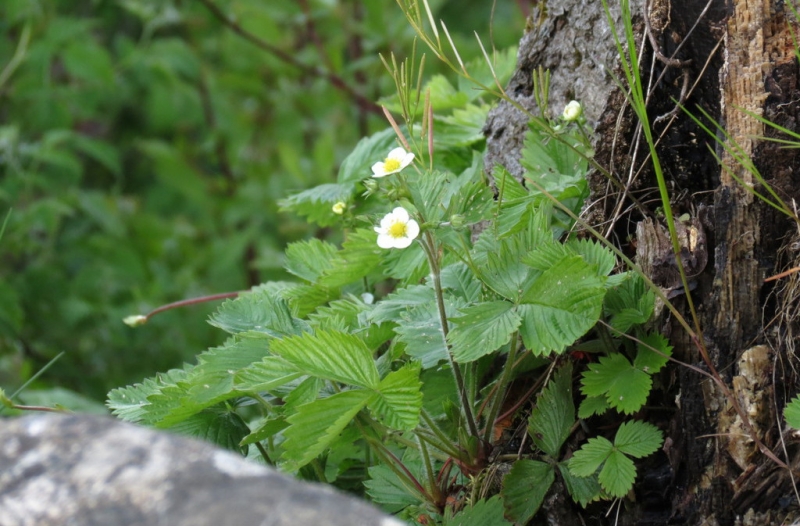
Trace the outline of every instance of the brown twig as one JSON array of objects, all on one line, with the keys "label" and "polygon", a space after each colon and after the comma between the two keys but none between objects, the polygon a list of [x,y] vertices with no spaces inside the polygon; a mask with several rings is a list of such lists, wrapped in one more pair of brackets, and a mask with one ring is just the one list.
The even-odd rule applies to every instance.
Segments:
[{"label": "brown twig", "polygon": [[255,45],[259,48],[271,54],[283,62],[296,68],[307,75],[326,79],[337,89],[341,91],[351,98],[363,109],[372,113],[381,114],[382,112],[379,106],[353,89],[338,75],[330,71],[304,64],[287,52],[267,42],[243,28],[236,22],[232,20],[215,4],[210,0],[199,0],[209,12],[222,23],[236,34]]}]

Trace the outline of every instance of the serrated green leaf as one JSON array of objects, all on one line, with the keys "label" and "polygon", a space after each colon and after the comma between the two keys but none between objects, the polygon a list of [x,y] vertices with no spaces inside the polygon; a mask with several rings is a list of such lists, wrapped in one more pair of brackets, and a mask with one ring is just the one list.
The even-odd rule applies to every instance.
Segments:
[{"label": "serrated green leaf", "polygon": [[526,347],[535,355],[546,354],[551,351],[560,352],[593,327],[599,318],[605,291],[602,280],[580,256],[571,256],[562,259],[555,265],[541,274],[524,293],[518,310],[523,320],[520,330]]},{"label": "serrated green leaf", "polygon": [[622,333],[628,332],[631,327],[645,323],[653,316],[655,295],[646,285],[640,276],[628,273],[619,275],[624,278],[619,285],[609,290],[604,303],[605,316],[610,317],[610,324],[612,328]]},{"label": "serrated green leaf", "polygon": [[496,165],[493,169],[493,173],[495,180],[495,184],[499,193],[502,197],[502,202],[506,202],[527,197],[529,194],[528,190],[515,178],[510,174],[506,168],[501,165]]},{"label": "serrated green leaf", "polygon": [[447,338],[452,347],[453,357],[457,362],[464,363],[474,361],[498,349],[509,342],[513,333],[517,330],[521,320],[514,310],[513,304],[503,301],[481,303],[460,309],[462,316],[455,317],[450,320],[455,326],[450,331]]},{"label": "serrated green leaf", "polygon": [[287,271],[311,283],[315,283],[321,274],[330,267],[331,261],[337,253],[336,245],[317,239],[310,240],[293,243],[288,246],[285,253],[285,267]]},{"label": "serrated green leaf", "polygon": [[614,442],[615,447],[620,451],[635,458],[641,458],[650,455],[661,447],[663,440],[662,432],[656,427],[649,423],[637,421],[630,421],[622,424],[617,431]]},{"label": "serrated green leaf", "polygon": [[298,372],[296,367],[278,356],[266,356],[260,361],[255,362],[237,372],[234,376],[234,386],[237,391],[244,392],[253,392],[268,391],[292,381],[302,376],[302,373]]},{"label": "serrated green leaf", "polygon": [[375,418],[391,428],[402,431],[412,430],[418,424],[422,402],[421,382],[419,378],[420,370],[420,364],[415,362],[405,365],[401,369],[389,373],[380,383],[377,389],[379,396],[372,401],[369,408]]},{"label": "serrated green leaf", "polygon": [[265,440],[273,436],[287,428],[289,424],[284,418],[281,417],[277,418],[272,418],[267,420],[256,429],[242,439],[240,445],[244,446]]},{"label": "serrated green leaf", "polygon": [[287,421],[291,424],[284,432],[284,452],[282,456],[285,469],[293,471],[303,466],[321,454],[336,437],[353,419],[358,412],[368,404],[375,394],[367,390],[352,390],[338,393],[327,398],[320,399],[297,407],[297,412],[288,417]]},{"label": "serrated green leaf", "polygon": [[[505,298],[515,303],[519,301],[524,291],[530,287],[532,282],[539,273],[533,270],[522,262],[522,258],[529,250],[524,234],[519,234],[499,241],[491,245],[476,244],[476,253],[490,248],[484,255],[475,254],[481,280],[486,286]],[[485,265],[478,261],[485,258]]]},{"label": "serrated green leaf", "polygon": [[194,437],[233,451],[243,455],[247,454],[248,446],[239,443],[251,432],[238,413],[227,411],[222,412],[209,410],[205,410],[190,417],[170,427],[171,431],[187,436]]},{"label": "serrated green leaf", "polygon": [[603,489],[612,496],[620,498],[625,496],[631,489],[635,480],[636,474],[636,470],[633,461],[621,452],[615,450],[610,452],[601,471],[597,477]]},{"label": "serrated green leaf", "polygon": [[226,331],[233,334],[250,331],[262,333],[275,338],[281,338],[286,336],[299,334],[306,329],[305,323],[294,318],[291,314],[285,301],[266,291],[258,290],[242,294],[237,299],[225,301],[210,318],[209,323]]},{"label": "serrated green leaf", "polygon": [[[637,355],[634,361],[634,367],[652,375],[656,373],[668,362],[668,358],[672,355],[672,348],[666,338],[660,334],[656,333],[651,333],[641,338],[641,343],[637,344]],[[659,352],[654,351],[651,347],[659,351]]]},{"label": "serrated green leaf", "polygon": [[[424,497],[412,484],[407,484],[385,464],[379,464],[369,468],[369,479],[363,482],[371,501],[377,504],[388,513],[395,513],[411,505],[419,504],[425,501]],[[416,459],[409,459],[407,454],[403,459],[403,464],[414,474],[418,474],[421,469],[421,461]]]},{"label": "serrated green leaf", "polygon": [[412,245],[402,250],[391,250],[384,253],[383,259],[381,264],[384,269],[384,275],[398,280],[403,284],[419,283],[425,276],[429,274],[429,269],[427,259],[421,246],[417,243],[413,243]]},{"label": "serrated green leaf", "polygon": [[378,268],[381,262],[383,250],[379,248],[376,241],[377,235],[373,230],[365,229],[359,229],[349,234],[342,248],[331,262],[330,267],[318,278],[318,284],[327,287],[339,287],[362,279]]},{"label": "serrated green leaf", "polygon": [[796,429],[800,429],[800,395],[798,395],[787,404],[784,410],[784,417],[788,425]]},{"label": "serrated green leaf", "polygon": [[336,299],[340,296],[340,292],[338,288],[331,288],[325,287],[315,284],[296,284],[293,286],[282,289],[279,293],[279,297],[284,300],[290,308],[293,315],[298,318],[303,318],[307,316],[319,307],[331,301]]},{"label": "serrated green leaf", "polygon": [[304,217],[310,222],[323,227],[337,225],[341,220],[341,216],[334,213],[332,209],[334,204],[341,201],[346,202],[350,201],[355,189],[354,183],[336,184],[332,183],[322,185],[300,192],[278,202],[281,211],[290,211]]},{"label": "serrated green leaf", "polygon": [[361,140],[341,164],[337,178],[337,182],[341,184],[356,183],[372,176],[371,167],[374,163],[384,160],[388,154],[397,145],[397,135],[391,127],[381,131]]},{"label": "serrated green leaf", "polygon": [[296,407],[309,403],[317,399],[321,391],[325,381],[316,377],[307,377],[301,381],[296,386],[283,396],[285,415],[294,411]]},{"label": "serrated green leaf", "polygon": [[504,513],[503,504],[498,494],[490,499],[486,500],[481,500],[475,503],[470,507],[463,510],[454,517],[443,520],[443,526],[512,526],[512,524],[504,518]]},{"label": "serrated green leaf", "polygon": [[572,474],[568,468],[568,462],[560,462],[558,467],[568,491],[575,502],[579,503],[584,508],[590,503],[600,499],[602,494],[600,484],[595,475],[584,477],[578,477]]},{"label": "serrated green leaf", "polygon": [[415,285],[397,290],[375,304],[373,308],[365,314],[366,322],[371,323],[375,323],[396,322],[400,319],[402,314],[406,313],[415,308],[425,305],[433,305],[435,301],[435,295],[433,289],[424,285]]},{"label": "serrated green leaf", "polygon": [[502,486],[501,495],[503,502],[506,516],[518,524],[527,524],[539,509],[547,492],[555,479],[553,467],[549,464],[537,461],[523,459],[515,462],[510,472],[504,477]]},{"label": "serrated green leaf", "polygon": [[126,421],[136,423],[141,422],[152,423],[156,420],[149,414],[153,409],[149,398],[160,393],[164,389],[171,386],[184,379],[187,374],[186,370],[180,369],[174,369],[165,373],[161,373],[152,378],[148,378],[139,383],[122,388],[115,389],[109,392],[106,404],[114,415]]},{"label": "serrated green leaf", "polygon": [[578,412],[578,417],[582,419],[588,418],[596,414],[600,415],[609,409],[609,407],[606,396],[602,395],[598,396],[587,396],[581,403]]},{"label": "serrated green leaf", "polygon": [[[399,341],[406,345],[406,353],[413,358],[421,362],[423,370],[437,365],[440,361],[447,359],[447,349],[439,315],[438,309],[435,303],[429,303],[410,311],[397,321],[396,331]],[[457,313],[456,309],[460,308],[465,305],[462,299],[445,296],[445,309],[449,319]]]},{"label": "serrated green leaf", "polygon": [[615,254],[610,250],[598,242],[588,239],[571,239],[565,245],[574,253],[579,255],[589,264],[595,267],[599,275],[606,276],[612,272],[617,262]]},{"label": "serrated green leaf", "polygon": [[325,379],[352,385],[375,389],[379,382],[379,375],[372,356],[372,352],[356,335],[333,331],[318,331],[314,335],[307,333],[302,335],[274,341],[271,348],[272,352],[294,365],[300,372]]},{"label": "serrated green leaf", "polygon": [[475,278],[474,274],[465,263],[460,262],[446,266],[441,272],[441,283],[442,287],[454,295],[458,296],[469,302],[477,302],[481,294],[481,284],[479,280]]},{"label": "serrated green leaf", "polygon": [[572,394],[572,364],[567,364],[557,371],[539,397],[529,420],[528,432],[537,447],[554,459],[558,458],[560,449],[564,442],[568,438],[571,428],[575,421],[575,409]]},{"label": "serrated green leaf", "polygon": [[649,374],[633,367],[629,361],[621,353],[615,353],[609,356],[600,358],[598,363],[589,365],[588,370],[583,373],[582,382],[582,393],[588,396],[601,396],[605,394],[608,404],[612,407],[627,414],[630,414],[640,409],[646,401],[652,386],[652,380]]},{"label": "serrated green leaf", "polygon": [[602,437],[596,437],[588,440],[573,456],[569,461],[569,469],[575,476],[582,477],[587,477],[594,474],[607,458],[614,448],[613,443]]}]

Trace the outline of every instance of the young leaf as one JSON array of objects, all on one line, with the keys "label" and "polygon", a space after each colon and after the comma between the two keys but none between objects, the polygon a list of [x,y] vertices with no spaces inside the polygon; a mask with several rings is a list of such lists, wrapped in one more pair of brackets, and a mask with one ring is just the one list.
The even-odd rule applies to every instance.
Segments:
[{"label": "young leaf", "polygon": [[315,335],[307,333],[297,336],[274,341],[271,347],[272,352],[294,365],[302,373],[333,381],[374,389],[378,387],[379,377],[371,351],[358,336],[335,331],[318,331]]},{"label": "young leaf", "polygon": [[596,437],[588,440],[573,456],[569,461],[569,468],[572,473],[579,477],[588,477],[594,474],[608,457],[614,448],[613,443],[602,437]]},{"label": "young leaf", "polygon": [[552,458],[557,459],[562,445],[569,435],[570,430],[575,421],[575,410],[572,395],[572,367],[570,363],[558,370],[539,397],[529,420],[528,432],[536,446]]},{"label": "young leaf", "polygon": [[546,354],[551,351],[561,352],[566,347],[593,327],[599,318],[605,291],[602,278],[579,256],[571,256],[562,259],[555,265],[541,274],[525,291],[518,311],[523,320],[520,330],[526,347],[535,355]]},{"label": "young leaf", "polygon": [[617,286],[608,291],[604,304],[605,315],[610,318],[610,325],[618,331],[624,333],[629,331],[631,327],[645,323],[652,317],[655,297],[654,293],[648,289],[641,277],[634,274],[624,280]]},{"label": "young leaf", "polygon": [[632,366],[626,357],[618,352],[601,358],[598,363],[589,365],[588,370],[583,373],[581,390],[584,395],[591,396],[605,396],[609,405],[614,408],[625,413],[630,414],[640,409],[647,399],[652,385],[652,380],[650,375]]},{"label": "young leaf", "polygon": [[373,399],[369,407],[375,418],[391,428],[402,431],[412,430],[418,424],[422,401],[421,383],[419,378],[420,370],[420,363],[414,362],[404,366],[400,369],[389,373],[380,383],[377,390],[379,396]]},{"label": "young leaf", "polygon": [[645,422],[635,421],[630,421],[622,424],[617,431],[614,442],[615,447],[620,451],[635,458],[641,458],[651,454],[661,447],[663,440],[661,431],[651,424]]},{"label": "young leaf", "polygon": [[510,341],[512,335],[516,330],[521,320],[514,310],[513,304],[505,301],[495,301],[482,303],[460,309],[462,316],[450,319],[456,326],[448,333],[448,340],[452,347],[453,357],[457,362],[464,363],[476,360],[496,350]]},{"label": "young leaf", "polygon": [[305,323],[300,320],[293,318],[285,301],[263,290],[254,290],[253,292],[245,293],[233,300],[226,300],[211,317],[209,323],[226,331],[233,334],[249,331],[261,332],[275,338],[299,334],[305,329]]},{"label": "young leaf", "polygon": [[613,449],[610,453],[603,467],[598,476],[598,479],[603,489],[614,497],[624,497],[631,489],[635,480],[636,474],[636,470],[632,460],[619,451]]},{"label": "young leaf", "polygon": [[349,390],[299,406],[297,412],[288,417],[287,421],[291,424],[284,432],[285,440],[282,458],[285,470],[292,471],[299,469],[322,453],[336,437],[353,419],[358,412],[369,403],[375,395],[368,390]]},{"label": "young leaf", "polygon": [[555,479],[553,467],[549,463],[523,459],[515,462],[510,472],[504,477],[501,492],[506,516],[518,524],[527,524],[539,509],[547,492]]}]

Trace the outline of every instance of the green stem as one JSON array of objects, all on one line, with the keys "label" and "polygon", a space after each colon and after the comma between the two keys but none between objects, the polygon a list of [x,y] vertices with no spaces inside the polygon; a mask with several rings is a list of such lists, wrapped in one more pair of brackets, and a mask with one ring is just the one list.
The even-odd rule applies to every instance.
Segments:
[{"label": "green stem", "polygon": [[435,446],[454,457],[459,457],[457,451],[457,447],[441,429],[435,422],[431,416],[423,409],[421,413],[422,418],[428,428],[441,442]]},{"label": "green stem", "polygon": [[421,436],[417,434],[417,442],[423,459],[423,463],[425,467],[428,485],[428,492],[433,498],[435,503],[438,503],[441,499],[441,495],[438,487],[436,484],[436,478],[428,451],[427,445]]},{"label": "green stem", "polygon": [[497,383],[495,396],[491,404],[484,431],[484,442],[489,443],[491,439],[495,421],[505,398],[507,385],[510,381],[511,375],[515,364],[519,343],[519,331],[516,331],[511,340],[511,346],[501,375]]},{"label": "green stem", "polygon": [[440,271],[438,258],[436,257],[435,242],[429,230],[424,233],[425,240],[422,244],[429,262],[430,269],[432,274],[437,305],[447,357],[453,373],[463,409],[470,433],[473,437],[480,437],[460,366],[453,359],[449,343],[447,341],[447,336],[449,332],[449,328],[441,283]]}]

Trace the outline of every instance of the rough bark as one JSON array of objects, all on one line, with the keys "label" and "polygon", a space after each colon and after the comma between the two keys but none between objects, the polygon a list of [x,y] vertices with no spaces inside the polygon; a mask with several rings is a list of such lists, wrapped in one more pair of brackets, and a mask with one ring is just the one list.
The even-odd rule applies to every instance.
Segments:
[{"label": "rough bark", "polygon": [[[641,466],[634,497],[615,519],[603,519],[604,508],[574,509],[574,518],[624,524],[772,524],[785,519],[795,498],[789,474],[759,452],[748,436],[748,422],[767,447],[789,463],[799,454],[796,442],[786,432],[787,452],[781,449],[778,424],[785,401],[797,392],[793,339],[800,329],[800,272],[766,285],[763,278],[800,265],[800,237],[796,224],[747,191],[741,182],[764,194],[764,187],[684,113],[673,111],[688,79],[685,107],[697,116],[701,109],[720,123],[785,202],[800,198],[800,177],[798,153],[758,139],[759,135],[780,136],[741,110],[747,110],[797,132],[800,113],[800,93],[791,30],[798,27],[788,6],[777,0],[652,0],[632,6],[643,81],[650,91],[648,110],[676,216],[686,214],[690,217],[680,225],[681,258],[690,275],[690,293],[698,309],[704,340],[712,361],[741,406],[746,423],[719,388],[688,368],[673,366],[661,380],[663,387],[648,403],[659,411],[640,415],[665,430],[665,448]],[[637,122],[611,77],[619,62],[600,1],[549,0],[543,21],[522,39],[517,70],[507,91],[532,111],[531,71],[540,66],[552,71],[551,107],[558,111],[570,98],[581,100],[590,121],[596,125],[596,160],[619,180],[615,187],[599,171],[590,175],[591,196],[583,217],[640,262],[649,276],[667,291],[674,304],[689,317],[685,293],[678,281],[673,255],[663,252],[666,229],[656,210],[659,204],[646,146],[636,130]],[[508,104],[500,104],[487,121],[487,167],[500,163],[520,178],[519,152],[527,126],[525,117]],[[675,357],[707,370],[696,343],[666,314],[656,322],[675,347]],[[645,32],[645,15],[661,54],[681,60],[681,65],[658,59]],[[620,31],[618,2],[611,0],[613,16]],[[564,517],[546,516],[549,524],[566,524]]]}]

